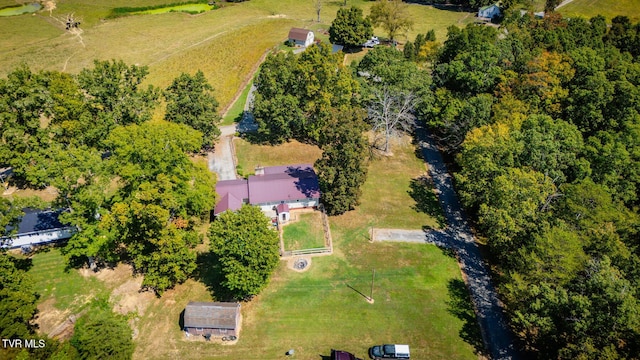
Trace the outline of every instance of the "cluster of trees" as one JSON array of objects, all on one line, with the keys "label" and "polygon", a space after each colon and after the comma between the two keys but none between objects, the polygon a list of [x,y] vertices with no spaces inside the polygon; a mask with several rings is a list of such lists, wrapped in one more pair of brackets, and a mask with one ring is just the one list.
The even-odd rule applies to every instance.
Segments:
[{"label": "cluster of trees", "polygon": [[401,0],[379,0],[371,7],[369,16],[363,17],[363,11],[357,7],[345,8],[339,9],[336,17],[333,21],[329,29],[330,39],[331,43],[344,45],[347,49],[360,47],[364,43],[372,37],[373,33],[373,26],[380,27],[386,30],[390,41],[394,42],[397,36],[404,34],[413,27],[413,21],[410,15],[408,5]]},{"label": "cluster of trees", "polygon": [[29,340],[33,346],[29,347],[7,347],[0,349],[0,357],[15,359],[58,359],[62,360],[85,359],[130,359],[133,353],[134,347],[132,339],[132,332],[124,316],[115,314],[111,310],[107,300],[93,300],[85,314],[78,319],[74,327],[74,334],[70,341],[59,342],[37,333],[32,321],[37,312],[37,302],[39,297],[33,280],[28,272],[31,266],[31,259],[20,259],[0,251],[0,308],[0,336],[4,339],[12,339]]},{"label": "cluster of trees", "polygon": [[[258,131],[260,140],[273,144],[277,144],[294,139],[299,141],[318,145],[323,151],[323,157],[316,165],[320,178],[320,184],[326,209],[329,214],[338,214],[354,208],[358,203],[360,187],[366,178],[366,146],[362,132],[356,131],[363,128],[363,115],[358,112],[360,87],[350,70],[342,65],[342,55],[331,53],[331,47],[323,44],[311,47],[299,55],[279,53],[269,55],[261,66],[255,82],[256,92],[253,107],[253,113],[259,126]],[[336,133],[337,129],[350,131],[355,136],[346,136]]]},{"label": "cluster of trees", "polygon": [[506,18],[501,29],[471,25],[463,29],[452,27],[433,64],[433,85],[419,106],[420,117],[436,131],[444,148],[454,155],[459,169],[455,175],[457,189],[465,206],[474,217],[479,231],[485,237],[494,262],[499,270],[500,290],[514,330],[528,350],[538,357],[567,359],[636,358],[640,350],[639,234],[640,144],[640,24],[632,24],[627,17],[615,17],[609,28],[601,15],[590,19],[564,19],[555,13],[542,19],[512,14]]},{"label": "cluster of trees", "polygon": [[[215,203],[214,179],[206,167],[191,160],[189,155],[211,146],[219,133],[216,124],[219,119],[213,90],[200,71],[194,75],[182,74],[165,90],[141,86],[148,72],[147,67],[129,66],[121,61],[96,61],[93,68],[83,70],[76,76],[53,71],[33,72],[25,66],[16,69],[0,82],[0,165],[13,167],[12,180],[24,186],[38,188],[53,186],[59,193],[54,205],[70,209],[60,220],[78,227],[79,231],[63,250],[72,265],[124,261],[131,263],[137,272],[145,275],[143,286],[159,293],[185,280],[195,268],[195,253],[193,248],[202,238],[197,229]],[[149,122],[162,94],[167,106],[165,121]],[[2,223],[14,220],[19,204],[7,204],[3,199]]]},{"label": "cluster of trees", "polygon": [[[322,158],[316,162],[323,202],[329,214],[340,214],[353,209],[358,203],[361,192],[360,188],[366,179],[367,161],[371,146],[390,155],[390,141],[393,136],[411,130],[414,124],[416,105],[421,102],[430,80],[426,72],[419,70],[417,64],[406,59],[403,53],[394,48],[378,47],[369,52],[356,67],[348,68],[342,65],[342,54],[331,54],[331,48],[321,44],[309,48],[300,55],[279,53],[269,55],[261,67],[255,82],[256,94],[253,106],[253,113],[258,124],[258,139],[275,145],[292,139],[317,145],[323,150]],[[376,135],[370,144],[364,136],[366,130],[372,130]]]}]

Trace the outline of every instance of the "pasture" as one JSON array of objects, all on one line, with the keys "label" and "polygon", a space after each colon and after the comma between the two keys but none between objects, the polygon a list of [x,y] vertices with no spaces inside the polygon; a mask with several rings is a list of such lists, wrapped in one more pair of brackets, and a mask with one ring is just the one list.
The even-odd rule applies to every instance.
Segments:
[{"label": "pasture", "polygon": [[640,0],[627,0],[623,1],[615,0],[575,0],[570,3],[562,7],[558,10],[564,17],[579,17],[590,18],[599,14],[603,15],[609,23],[613,17],[620,15],[627,16],[634,23],[640,21]]},{"label": "pasture", "polygon": [[[114,7],[138,7],[163,5],[172,2],[165,0],[116,0],[107,2],[68,0],[56,4],[51,11],[42,10],[34,14],[6,17],[0,17],[0,29],[4,36],[0,38],[0,77],[23,63],[35,70],[55,70],[77,73],[83,68],[91,67],[94,59],[121,59],[130,64],[148,65],[151,71],[146,82],[164,88],[182,72],[194,73],[201,69],[215,89],[222,113],[241,92],[264,54],[284,41],[291,27],[304,27],[316,30],[327,30],[340,6],[341,1],[325,1],[321,11],[321,22],[316,22],[315,10],[312,1],[284,0],[253,0],[237,4],[225,3],[222,8],[195,15],[176,12],[130,16],[113,19],[106,19]],[[435,28],[439,42],[444,40],[447,27],[453,24],[463,26],[473,21],[473,14],[461,12],[438,10],[426,5],[411,4],[411,13],[415,24],[414,29],[406,35],[411,41],[416,35]],[[82,23],[78,31],[66,31],[64,21],[69,13]],[[363,8],[365,15],[369,13],[370,1],[353,0],[348,3]],[[0,0],[0,6],[16,5],[14,1]],[[376,34],[385,36],[384,31],[376,28]]]}]

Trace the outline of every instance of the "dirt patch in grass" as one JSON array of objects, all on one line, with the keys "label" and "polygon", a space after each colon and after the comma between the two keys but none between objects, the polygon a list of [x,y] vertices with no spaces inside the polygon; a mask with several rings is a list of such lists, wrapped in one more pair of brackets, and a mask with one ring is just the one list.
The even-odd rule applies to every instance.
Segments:
[{"label": "dirt patch in grass", "polygon": [[48,335],[61,324],[71,315],[71,311],[67,310],[60,310],[55,307],[55,298],[51,298],[37,305],[38,310],[38,314],[35,320],[35,324],[36,323],[40,332]]},{"label": "dirt patch in grass", "polygon": [[94,271],[88,268],[83,268],[79,270],[80,275],[86,278],[90,277],[94,277],[103,282],[109,287],[112,288],[123,282],[128,278],[131,277],[132,269],[130,265],[123,264],[119,264],[115,267],[111,268],[103,268],[98,271]]},{"label": "dirt patch in grass", "polygon": [[[287,268],[288,268],[297,272],[304,272],[308,271],[312,264],[312,257],[297,257],[295,258],[291,258],[287,260]],[[297,261],[301,259],[303,259],[306,261],[306,265],[303,269],[299,269],[295,266]]]},{"label": "dirt patch in grass", "polygon": [[55,200],[58,194],[57,189],[51,186],[47,187],[42,190],[37,190],[25,188],[26,189],[20,189],[14,186],[11,186],[3,192],[2,195],[8,197],[30,197],[35,196],[46,202],[51,202]]},{"label": "dirt patch in grass", "polygon": [[142,276],[138,276],[127,281],[113,290],[110,297],[110,301],[113,305],[114,311],[125,315],[129,313],[134,312],[140,316],[144,315],[146,309],[155,296],[152,292],[144,291],[140,291],[143,278]]}]

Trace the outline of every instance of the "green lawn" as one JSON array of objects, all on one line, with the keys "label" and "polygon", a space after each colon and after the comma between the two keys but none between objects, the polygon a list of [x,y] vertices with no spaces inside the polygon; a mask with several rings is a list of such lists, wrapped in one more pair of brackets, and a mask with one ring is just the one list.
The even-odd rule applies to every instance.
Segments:
[{"label": "green lawn", "polygon": [[48,251],[39,253],[33,256],[33,268],[29,271],[35,282],[35,287],[40,295],[39,301],[43,302],[55,297],[54,307],[60,310],[69,310],[73,313],[77,312],[84,308],[93,297],[103,295],[108,295],[109,291],[104,283],[94,277],[83,277],[76,269],[66,269],[65,259],[61,254],[59,249],[52,249]]},{"label": "green lawn", "polygon": [[613,17],[620,15],[626,16],[630,18],[631,22],[636,22],[640,21],[640,0],[574,0],[573,2],[560,8],[558,11],[565,17],[581,17],[590,18],[599,14],[600,14],[606,17],[609,23]]},{"label": "green lawn", "polygon": [[355,210],[340,216],[345,218],[345,226],[363,221],[371,227],[392,228],[419,229],[424,227],[435,228],[440,228],[443,220],[442,211],[436,200],[435,195],[430,188],[423,192],[419,198],[428,208],[420,207],[416,201],[416,196],[412,196],[412,186],[418,178],[426,174],[427,170],[423,161],[416,157],[416,149],[407,137],[392,147],[393,156],[381,156],[370,162],[368,178],[362,188],[361,205]]},{"label": "green lawn", "polygon": [[244,108],[247,100],[248,94],[253,84],[253,80],[248,82],[240,95],[227,111],[222,120],[221,126],[230,125],[239,121],[244,111]]},{"label": "green lawn", "polygon": [[285,251],[320,248],[325,246],[324,237],[324,233],[322,223],[321,214],[317,212],[311,213],[299,214],[299,220],[286,225],[283,228],[283,236]]},{"label": "green lawn", "polygon": [[149,10],[146,10],[132,13],[132,15],[157,14],[161,14],[171,12],[202,12],[212,10],[212,6],[205,4],[186,4],[184,5],[180,5]]},{"label": "green lawn", "polygon": [[307,163],[313,164],[321,155],[321,151],[318,147],[293,141],[278,146],[258,145],[254,145],[242,139],[235,139],[234,144],[238,161],[239,173],[243,173],[244,175],[253,174],[256,166],[275,166],[292,164]]},{"label": "green lawn", "polygon": [[[180,329],[178,321],[180,313],[189,300],[204,300],[189,293],[191,282],[152,302],[140,323],[135,359],[166,359],[178,356],[182,359],[214,358],[219,359],[282,359],[287,350],[295,349],[295,359],[318,359],[329,356],[330,348],[339,348],[351,351],[365,359],[368,347],[375,344],[392,342],[409,343],[414,359],[477,359],[473,347],[481,342],[473,312],[464,288],[457,262],[434,246],[411,244],[372,244],[357,238],[340,240],[341,254],[313,258],[309,271],[298,273],[281,264],[267,288],[255,299],[249,303],[243,303],[243,327],[238,343],[232,346],[186,340]],[[373,296],[375,303],[370,305],[357,291],[369,295],[373,268],[376,272]]]}]

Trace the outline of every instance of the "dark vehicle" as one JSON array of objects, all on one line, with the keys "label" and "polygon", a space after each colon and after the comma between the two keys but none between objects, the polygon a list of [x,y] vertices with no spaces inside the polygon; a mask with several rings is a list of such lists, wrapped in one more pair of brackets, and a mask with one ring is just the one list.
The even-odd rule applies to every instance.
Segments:
[{"label": "dark vehicle", "polygon": [[336,350],[332,349],[331,352],[331,360],[363,360],[358,358],[357,358],[352,354],[348,352],[339,350]]},{"label": "dark vehicle", "polygon": [[369,349],[369,355],[372,359],[376,360],[393,359],[410,359],[410,353],[408,345],[394,345],[386,344],[384,345],[374,346]]}]

